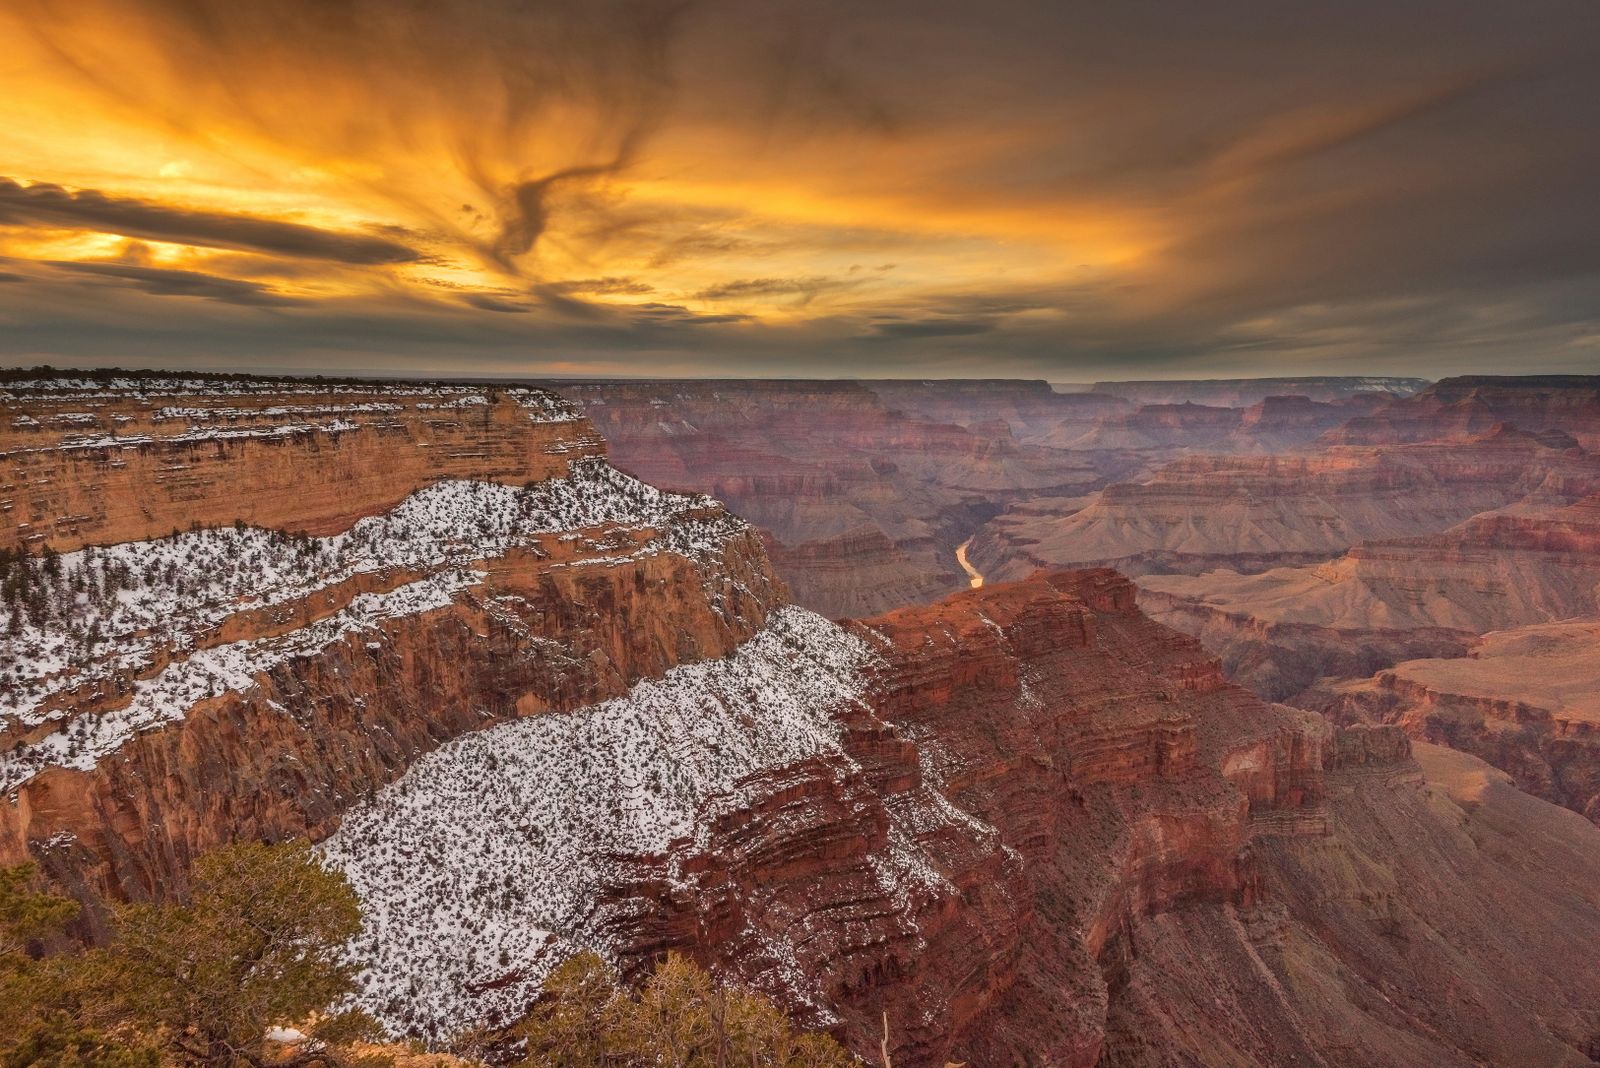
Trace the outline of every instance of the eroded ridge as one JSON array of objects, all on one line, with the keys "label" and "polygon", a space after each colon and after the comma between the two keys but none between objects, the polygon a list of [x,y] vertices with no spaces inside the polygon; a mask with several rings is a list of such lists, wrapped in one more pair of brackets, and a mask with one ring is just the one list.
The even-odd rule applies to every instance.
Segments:
[{"label": "eroded ridge", "polygon": [[329,861],[345,872],[362,897],[368,921],[352,952],[363,965],[361,1002],[393,1032],[436,1038],[519,1013],[551,968],[579,948],[615,949],[600,904],[629,871],[623,858],[660,855],[716,816],[717,800],[747,777],[824,754],[839,756],[842,707],[861,701],[870,654],[863,642],[814,614],[791,606],[773,613],[764,629],[727,658],[677,667],[660,679],[641,682],[625,696],[585,709],[521,720],[458,739],[423,759],[372,803],[353,810],[324,849]]}]

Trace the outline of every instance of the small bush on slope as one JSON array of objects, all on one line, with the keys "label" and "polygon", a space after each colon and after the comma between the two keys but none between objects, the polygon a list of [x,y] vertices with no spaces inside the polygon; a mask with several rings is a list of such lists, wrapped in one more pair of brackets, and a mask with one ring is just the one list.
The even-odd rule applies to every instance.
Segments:
[{"label": "small bush on slope", "polygon": [[685,957],[670,954],[636,994],[619,986],[614,972],[594,953],[580,953],[556,969],[546,981],[544,994],[519,1029],[527,1044],[526,1068],[853,1068],[862,1064],[826,1035],[795,1032],[786,1016],[766,997],[740,988],[721,985]]}]

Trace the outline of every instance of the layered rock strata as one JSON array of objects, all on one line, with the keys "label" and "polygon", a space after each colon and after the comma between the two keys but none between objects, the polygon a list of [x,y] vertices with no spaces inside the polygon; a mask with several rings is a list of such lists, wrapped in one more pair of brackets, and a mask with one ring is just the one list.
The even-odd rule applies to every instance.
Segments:
[{"label": "layered rock strata", "polygon": [[[1197,644],[1153,623],[1134,608],[1132,584],[1111,572],[1078,572],[978,590],[842,628],[789,608],[727,661],[682,668],[605,706],[500,726],[441,749],[351,816],[328,847],[368,900],[369,1005],[394,1026],[424,1033],[514,1012],[541,974],[573,946],[596,946],[634,973],[671,948],[772,993],[804,1019],[869,1052],[888,1013],[896,1063],[1166,1064],[1179,1057],[1206,1064],[1513,1063],[1522,1055],[1577,1065],[1593,1031],[1600,967],[1559,954],[1523,961],[1522,952],[1552,952],[1566,923],[1581,937],[1600,930],[1600,891],[1567,883],[1563,864],[1595,870],[1600,841],[1542,802],[1460,797],[1423,775],[1398,727],[1330,728],[1317,716],[1263,703],[1228,682]],[[1479,857],[1474,834],[1517,858],[1515,877]],[[1452,998],[1439,998],[1426,979],[1448,965],[1459,978]],[[1534,844],[1511,834],[1511,820],[1543,828]],[[1549,999],[1539,1019],[1517,1011],[1532,994]],[[1450,917],[1430,913],[1433,894],[1451,904]],[[559,780],[578,787],[557,795],[539,785]],[[1508,903],[1527,911],[1490,920]]]},{"label": "layered rock strata", "polygon": [[[1043,383],[879,383],[844,381],[565,381],[550,384],[582,407],[605,435],[616,464],[657,486],[712,494],[764,532],[775,568],[792,589],[796,602],[832,617],[869,615],[901,604],[928,601],[966,584],[953,550],[1006,503],[1040,494],[1078,493],[1101,484],[1108,469],[1101,462],[1028,443],[1026,434],[1076,416],[1084,403],[1053,392]],[[1115,403],[1097,399],[1087,409],[1097,414]]]},{"label": "layered rock strata", "polygon": [[1426,441],[1485,432],[1504,422],[1532,432],[1553,431],[1570,434],[1589,449],[1600,448],[1600,375],[1532,375],[1528,376],[1463,376],[1444,379],[1411,397],[1400,399],[1327,435],[1321,440],[1328,444],[1370,444]]},{"label": "layered rock strata", "polygon": [[1368,678],[1331,683],[1308,698],[1340,720],[1397,723],[1411,735],[1470,753],[1507,772],[1514,783],[1531,794],[1572,809],[1600,824],[1600,620],[1592,619],[1539,624],[1486,634],[1464,657],[1409,660]]},{"label": "layered rock strata", "polygon": [[1462,655],[1479,635],[1495,630],[1578,617],[1600,618],[1600,497],[1589,496],[1573,504],[1541,511],[1526,507],[1478,516],[1441,534],[1359,545],[1334,562],[1311,567],[1282,568],[1246,575],[1223,571],[1197,576],[1146,576],[1140,579],[1142,606],[1165,622],[1198,637],[1219,654],[1233,676],[1269,698],[1289,698],[1322,677],[1365,677],[1405,659]]},{"label": "layered rock strata", "polygon": [[[383,490],[367,513],[336,521],[323,503],[169,535],[6,557],[6,674],[0,861],[30,857],[87,900],[177,895],[195,852],[232,839],[311,835],[362,894],[367,927],[350,949],[362,971],[360,1000],[393,1032],[440,1042],[459,1029],[514,1019],[555,960],[576,947],[598,947],[634,976],[671,948],[774,994],[799,1018],[868,1053],[887,1013],[896,1063],[1213,1064],[1579,1063],[1599,1030],[1600,964],[1571,950],[1600,938],[1600,832],[1575,815],[1507,790],[1479,764],[1441,765],[1393,725],[1346,725],[1253,697],[1198,644],[1141,614],[1131,582],[1108,570],[1045,574],[842,625],[785,603],[756,531],[707,498],[659,491],[609,467],[586,420],[542,393],[484,392],[484,406],[508,406],[530,458],[508,441],[493,452],[515,475],[427,474]],[[458,398],[453,389],[411,386],[414,408]],[[199,488],[241,502],[249,486],[217,477]],[[562,415],[554,439],[528,413]],[[191,385],[185,407],[221,406]]]},{"label": "layered rock strata", "polygon": [[[45,866],[87,893],[136,898],[175,892],[194,853],[234,838],[328,834],[351,804],[398,777],[419,755],[454,737],[505,719],[595,703],[678,664],[722,656],[756,633],[783,596],[753,531],[708,498],[665,494],[608,467],[591,426],[557,397],[526,392],[487,398],[478,406],[506,410],[483,421],[508,428],[498,450],[479,456],[488,477],[426,475],[373,488],[373,499],[396,501],[321,537],[300,530],[330,500],[349,510],[362,502],[315,484],[331,460],[320,445],[298,469],[309,481],[276,518],[251,490],[260,450],[304,448],[250,443],[216,458],[193,503],[200,516],[242,508],[294,532],[233,520],[160,537],[5,559],[5,664],[0,673],[0,862],[13,863],[41,850]],[[80,463],[84,480],[132,477],[115,466],[127,444]],[[221,402],[191,385],[183,406],[214,410]],[[416,392],[413,407],[457,402],[462,394]],[[230,389],[227,406],[247,410],[249,401]],[[119,502],[104,480],[93,492]],[[281,382],[265,404],[276,410]]]},{"label": "layered rock strata", "polygon": [[1168,463],[1146,481],[1109,485],[1063,518],[1024,504],[993,519],[975,539],[970,555],[985,574],[1000,579],[1020,578],[1040,567],[1111,565],[1133,574],[1175,572],[1195,574],[1220,567],[1242,572],[1330,558],[1362,541],[1436,533],[1483,511],[1501,508],[1539,492],[1568,498],[1595,484],[1598,469],[1592,456],[1502,427],[1498,431],[1470,441],[1373,448],[1333,448],[1317,454],[1259,456],[1194,456]]},{"label": "layered rock strata", "polygon": [[1319,402],[1332,402],[1352,398],[1386,398],[1412,396],[1430,385],[1425,379],[1369,376],[1308,376],[1300,377],[1192,380],[1098,381],[1089,388],[1092,393],[1119,397],[1138,404],[1178,404],[1189,402],[1210,405],[1244,408],[1274,396],[1300,396]]},{"label": "layered rock strata", "polygon": [[243,522],[323,535],[346,529],[354,520],[397,504],[421,484],[450,477],[518,484],[563,476],[574,459],[604,455],[604,444],[574,408],[549,393],[519,389],[215,377],[131,376],[116,378],[31,378],[8,382],[0,394],[0,546],[57,549],[147,539],[192,527]]}]

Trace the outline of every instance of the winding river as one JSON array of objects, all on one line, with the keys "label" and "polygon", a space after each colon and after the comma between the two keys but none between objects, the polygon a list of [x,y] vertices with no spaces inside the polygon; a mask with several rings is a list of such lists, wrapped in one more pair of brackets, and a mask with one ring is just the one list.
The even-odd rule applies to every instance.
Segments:
[{"label": "winding river", "polygon": [[967,551],[972,542],[970,538],[958,546],[955,553],[957,561],[970,578],[970,587],[975,588],[983,587],[984,577],[969,561],[967,557]]}]

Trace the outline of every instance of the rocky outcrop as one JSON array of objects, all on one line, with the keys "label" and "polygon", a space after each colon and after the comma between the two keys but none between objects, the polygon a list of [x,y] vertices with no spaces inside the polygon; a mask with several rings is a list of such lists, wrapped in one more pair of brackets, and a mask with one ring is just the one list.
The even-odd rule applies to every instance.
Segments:
[{"label": "rocky outcrop", "polygon": [[[978,1063],[1007,1063],[1029,1055],[1066,1064],[1094,1064],[1101,1051],[1114,995],[1103,967],[1108,950],[1132,917],[1156,914],[1192,901],[1248,900],[1254,889],[1249,844],[1256,833],[1314,831],[1321,773],[1320,732],[1302,715],[1264,707],[1222,680],[1216,664],[1195,645],[1154,626],[1134,609],[1132,585],[1112,572],[1085,572],[972,591],[928,609],[907,610],[867,623],[886,652],[879,709],[929,752],[930,769],[953,804],[993,827],[1023,861],[1032,909],[1010,983],[954,1047],[954,1057]],[[1049,1016],[1038,1012],[1043,1003],[1061,1006]]]},{"label": "rocky outcrop", "polygon": [[1363,678],[1405,659],[1462,656],[1478,635],[1505,628],[1600,614],[1600,497],[1590,496],[1568,505],[1523,504],[1512,510],[1479,515],[1441,534],[1358,545],[1336,561],[1311,567],[1273,569],[1259,574],[1216,572],[1202,576],[1146,576],[1141,579],[1141,604],[1159,619],[1202,640],[1222,657],[1231,675],[1272,699],[1287,699],[1322,677]]},{"label": "rocky outcrop", "polygon": [[1316,401],[1304,395],[1269,396],[1244,410],[1238,430],[1228,439],[1232,452],[1282,452],[1300,448],[1330,428],[1340,425],[1354,415],[1379,405],[1373,394],[1358,394],[1352,398],[1336,403]]},{"label": "rocky outcrop", "polygon": [[441,478],[475,478],[515,484],[563,476],[576,458],[604,455],[604,444],[576,410],[547,393],[453,386],[130,375],[112,379],[35,378],[12,381],[0,394],[0,546],[70,548],[152,538],[192,527],[244,522],[321,535],[347,529],[355,520],[396,505],[414,488]]},{"label": "rocky outcrop", "polygon": [[1313,455],[1187,457],[1165,465],[1145,482],[1112,484],[1063,519],[1024,509],[999,515],[976,536],[970,555],[984,573],[998,579],[1020,578],[1038,567],[1110,565],[1131,573],[1172,572],[1195,574],[1210,569],[1254,570],[1333,557],[1358,542],[1439,532],[1477,513],[1503,507],[1549,487],[1564,495],[1594,484],[1598,469],[1593,457],[1550,446],[1528,434],[1498,433],[1470,442],[1365,448],[1337,448]]},{"label": "rocky outcrop", "polygon": [[1414,396],[1396,401],[1367,416],[1353,419],[1345,426],[1329,433],[1321,440],[1327,444],[1369,444],[1424,441],[1483,433],[1504,422],[1528,432],[1564,432],[1589,449],[1600,448],[1600,375],[1536,375],[1532,376],[1465,376],[1443,379]]},{"label": "rocky outcrop", "polygon": [[1101,1064],[1138,1067],[1170,1064],[1448,1066],[1548,1064],[1578,1067],[1591,1063],[1598,1023],[1594,999],[1600,963],[1580,948],[1600,936],[1596,921],[1599,831],[1579,817],[1517,791],[1499,773],[1466,754],[1420,743],[1412,760],[1331,769],[1324,780],[1327,835],[1260,838],[1252,852],[1262,876],[1254,907],[1202,905],[1140,918],[1128,927],[1116,976],[1118,995]]},{"label": "rocky outcrop", "polygon": [[1269,396],[1245,408],[1188,403],[1144,404],[1130,412],[1110,412],[1085,431],[1075,424],[1064,424],[1038,443],[1076,450],[1116,450],[1154,454],[1164,459],[1187,453],[1230,454],[1257,454],[1289,451],[1299,448],[1329,429],[1343,425],[1351,416],[1367,412],[1378,404],[1375,395],[1363,394],[1336,403],[1318,402],[1304,396]]},{"label": "rocky outcrop", "polygon": [[1004,423],[1010,433],[1020,440],[1048,443],[1074,431],[1084,433],[1101,418],[1128,407],[1123,399],[1099,393],[1059,392],[1043,381],[938,379],[934,380],[891,379],[861,382],[888,406],[937,423],[953,423],[971,428],[999,421]]},{"label": "rocky outcrop", "polygon": [[1334,402],[1351,398],[1378,399],[1410,396],[1429,386],[1425,379],[1363,376],[1309,376],[1305,377],[1187,380],[1108,381],[1094,383],[1090,392],[1119,397],[1137,404],[1180,404],[1185,402],[1239,408],[1249,407],[1270,397],[1297,396],[1318,402]]},{"label": "rocky outcrop", "polygon": [[[303,535],[240,522],[5,562],[7,596],[4,736],[0,738],[0,861],[31,857],[80,895],[143,898],[177,893],[194,852],[230,838],[311,835],[362,896],[367,925],[350,950],[363,967],[359,999],[389,1030],[438,1042],[462,1027],[513,1020],[566,953],[591,946],[636,974],[665,949],[680,949],[779,998],[797,1017],[869,1052],[887,1013],[896,1064],[1380,1064],[1574,1063],[1595,1032],[1600,966],[1579,950],[1600,936],[1600,830],[1459,765],[1446,767],[1392,724],[1344,724],[1260,699],[1229,681],[1204,647],[1141,613],[1132,582],[1110,570],[1045,573],[842,625],[786,603],[754,529],[708,498],[661,492],[608,466],[581,420],[543,393],[485,401],[563,414],[577,456],[542,478],[423,475],[344,527]],[[955,457],[973,437],[905,427],[906,440],[943,441]],[[538,456],[567,455],[528,418]],[[213,478],[207,492],[241,497],[248,489]],[[1028,453],[968,454],[1003,466]]]},{"label": "rocky outcrop", "polygon": [[1046,443],[1069,449],[1177,450],[1182,449],[1204,450],[1215,446],[1241,427],[1243,414],[1240,409],[1208,406],[1186,402],[1175,404],[1145,404],[1133,411],[1105,416],[1086,432],[1071,437],[1060,431]]},{"label": "rocky outcrop", "polygon": [[[506,412],[474,417],[499,435],[495,448],[478,450],[482,470],[424,468],[385,484],[337,465],[363,456],[359,430],[340,431],[347,446],[319,446],[294,467],[308,483],[276,513],[273,497],[252,493],[253,478],[271,482],[302,444],[205,446],[208,477],[192,485],[193,515],[227,517],[225,526],[5,562],[7,634],[0,728],[0,864],[42,850],[47,869],[86,891],[123,899],[175,892],[194,853],[232,838],[328,834],[351,804],[398,777],[418,756],[461,734],[516,717],[593,704],[676,665],[726,655],[756,632],[783,597],[754,531],[709,499],[661,493],[607,467],[591,427],[553,396],[523,392],[461,407]],[[225,397],[234,425],[255,427],[276,418],[285,384]],[[245,523],[232,509],[292,529],[375,500],[399,502],[318,538]],[[89,465],[78,493],[104,496],[107,517],[118,515],[116,455],[149,445],[119,446]],[[159,401],[215,414],[222,399],[190,390]],[[415,390],[408,410],[426,413],[463,395]],[[104,397],[108,412],[157,403],[141,383],[135,397]],[[432,457],[419,440],[391,445]],[[255,450],[290,449],[263,461]]]},{"label": "rocky outcrop", "polygon": [[[491,1012],[573,944],[600,946],[637,969],[668,947],[684,950],[781,998],[811,1024],[830,1027],[865,1051],[889,1012],[898,1064],[1002,1063],[1031,1054],[1074,1065],[1096,1063],[1111,1001],[1101,957],[1133,919],[1197,901],[1250,902],[1259,878],[1251,852],[1260,835],[1320,833],[1325,727],[1308,714],[1264,705],[1228,682],[1197,644],[1151,623],[1135,609],[1132,584],[1112,572],[1086,572],[973,591],[841,629],[790,614],[727,661],[671,674],[661,685],[700,705],[681,725],[655,685],[584,714],[581,728],[528,719],[486,731],[423,760],[407,777],[348,818],[331,847],[375,912],[375,931],[422,930],[416,951],[392,950],[375,934],[379,1015],[433,1035],[436,1005]],[[440,961],[468,968],[449,937],[484,872],[490,877],[475,935],[478,1002],[461,1000]],[[575,817],[599,851],[555,866],[525,843],[550,840]],[[548,815],[527,784],[551,777],[550,759],[569,762],[577,793]],[[659,741],[592,747],[643,708],[659,709]],[[637,793],[630,781],[652,774],[648,753],[659,744],[689,776],[680,786],[667,765],[661,794]],[[571,909],[566,871],[596,870],[587,908]],[[435,875],[419,890],[407,858],[426,855]],[[487,818],[478,799],[506,798],[506,818]],[[518,872],[511,899],[500,906],[499,878]],[[407,996],[390,976],[409,975],[421,995]],[[563,730],[559,746],[534,737],[535,730]],[[467,756],[477,749],[496,754],[497,769]],[[715,770],[736,751],[742,773]],[[817,688],[791,688],[815,672]],[[763,695],[747,713],[743,692]]]},{"label": "rocky outcrop", "polygon": [[1594,619],[1527,626],[1488,634],[1461,658],[1408,660],[1367,679],[1333,683],[1314,696],[1330,715],[1345,720],[1397,724],[1414,737],[1469,752],[1507,773],[1519,788],[1600,822],[1600,621]]},{"label": "rocky outcrop", "polygon": [[[1331,729],[1315,716],[1258,702],[1227,682],[1201,649],[1140,615],[1126,579],[1089,571],[982,589],[852,626],[875,653],[862,706],[844,714],[843,765],[798,767],[748,783],[730,809],[665,864],[671,876],[627,885],[625,958],[675,946],[759,983],[794,974],[819,981],[788,1002],[867,1052],[887,1011],[899,1063],[1167,1064],[1172,1063],[1306,1064],[1516,1063],[1527,1056],[1573,1065],[1592,1034],[1600,968],[1559,947],[1569,917],[1580,939],[1600,928],[1600,895],[1591,883],[1575,898],[1564,880],[1600,865],[1600,836],[1511,791],[1463,791],[1460,772],[1419,769],[1408,736],[1393,725]],[[1512,868],[1484,861],[1475,837],[1516,858]],[[884,869],[902,871],[903,898],[884,890]],[[1437,997],[1436,975],[1454,975],[1455,997]],[[1534,994],[1548,1009],[1535,1020],[1519,1009]],[[896,839],[928,868],[894,860]]]}]

